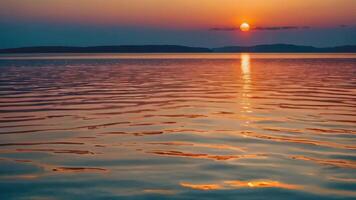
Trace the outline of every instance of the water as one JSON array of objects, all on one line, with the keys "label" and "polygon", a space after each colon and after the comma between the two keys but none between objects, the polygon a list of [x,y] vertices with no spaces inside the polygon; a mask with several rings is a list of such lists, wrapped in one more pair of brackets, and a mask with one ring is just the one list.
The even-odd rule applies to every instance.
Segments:
[{"label": "water", "polygon": [[215,54],[193,54],[189,55],[155,54],[99,55],[69,55],[3,56],[0,60],[0,199],[262,199],[266,197],[273,199],[355,199],[356,192],[356,54]]}]

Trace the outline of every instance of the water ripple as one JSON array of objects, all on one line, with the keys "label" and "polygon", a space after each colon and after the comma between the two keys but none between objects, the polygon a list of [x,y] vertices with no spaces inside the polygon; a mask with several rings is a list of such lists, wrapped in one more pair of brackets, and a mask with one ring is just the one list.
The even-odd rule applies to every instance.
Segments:
[{"label": "water ripple", "polygon": [[247,199],[257,199],[256,195],[267,195],[274,199],[287,194],[302,198],[316,199],[355,198],[356,112],[356,56],[352,54],[305,55],[301,54],[271,55],[257,54],[202,55],[129,55],[123,57],[118,55],[72,55],[0,59],[0,198],[4,194],[15,199],[50,199],[49,192],[58,193],[58,200],[74,195],[77,188],[95,198],[124,196],[128,199],[138,197],[176,197],[181,200],[195,194],[201,196],[205,194],[243,196]]}]

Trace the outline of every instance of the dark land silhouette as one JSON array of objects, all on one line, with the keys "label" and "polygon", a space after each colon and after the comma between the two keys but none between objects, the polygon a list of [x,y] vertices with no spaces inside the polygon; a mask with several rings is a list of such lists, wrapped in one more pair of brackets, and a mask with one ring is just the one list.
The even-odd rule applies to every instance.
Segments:
[{"label": "dark land silhouette", "polygon": [[229,46],[218,48],[214,48],[213,51],[216,52],[249,52],[254,53],[252,52],[269,53],[352,53],[356,52],[356,45],[339,46],[333,47],[320,48],[311,46],[292,45],[290,44],[268,44],[270,45],[265,45],[247,46],[249,47],[241,46]]},{"label": "dark land silhouette", "polygon": [[257,53],[356,53],[356,45],[351,45],[331,47],[321,48],[310,46],[306,46],[286,44],[266,44],[268,45],[244,46],[228,46],[216,48],[191,47],[187,46],[173,45],[130,45],[108,46],[94,46],[84,47],[62,46],[39,46],[15,48],[0,49],[0,53],[5,54],[28,53],[240,53],[245,52],[252,53],[256,52]]}]

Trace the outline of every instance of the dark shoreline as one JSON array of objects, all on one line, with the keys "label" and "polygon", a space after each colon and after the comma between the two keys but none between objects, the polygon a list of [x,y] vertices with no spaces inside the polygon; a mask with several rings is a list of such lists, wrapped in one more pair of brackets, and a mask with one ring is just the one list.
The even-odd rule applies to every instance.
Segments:
[{"label": "dark shoreline", "polygon": [[61,46],[42,46],[26,47],[16,48],[0,49],[0,54],[20,54],[43,53],[356,53],[356,45],[351,45],[321,48],[310,46],[305,46],[285,44],[266,44],[268,45],[244,46],[228,46],[216,48],[193,47],[176,45],[130,45],[108,46],[95,46],[83,47]]}]

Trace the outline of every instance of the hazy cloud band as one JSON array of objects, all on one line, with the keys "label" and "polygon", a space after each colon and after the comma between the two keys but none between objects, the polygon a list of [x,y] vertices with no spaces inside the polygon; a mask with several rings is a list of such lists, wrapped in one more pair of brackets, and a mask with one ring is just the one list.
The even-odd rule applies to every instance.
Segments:
[{"label": "hazy cloud band", "polygon": [[[255,27],[250,30],[257,31],[270,31],[287,30],[291,30],[306,29],[310,29],[310,27],[308,26],[272,26],[268,27]],[[214,27],[209,29],[212,31],[237,31],[241,29],[238,27]]]}]

